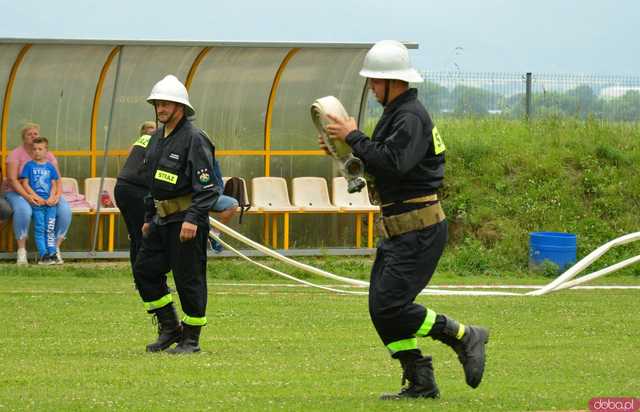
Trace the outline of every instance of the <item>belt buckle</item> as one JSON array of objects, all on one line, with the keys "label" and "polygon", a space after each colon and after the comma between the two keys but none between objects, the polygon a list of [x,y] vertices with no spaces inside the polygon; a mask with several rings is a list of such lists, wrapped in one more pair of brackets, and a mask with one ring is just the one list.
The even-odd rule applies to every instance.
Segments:
[{"label": "belt buckle", "polygon": [[154,203],[156,210],[156,212],[160,218],[164,217],[167,215],[165,210],[163,201],[159,201],[155,199],[154,198]]}]

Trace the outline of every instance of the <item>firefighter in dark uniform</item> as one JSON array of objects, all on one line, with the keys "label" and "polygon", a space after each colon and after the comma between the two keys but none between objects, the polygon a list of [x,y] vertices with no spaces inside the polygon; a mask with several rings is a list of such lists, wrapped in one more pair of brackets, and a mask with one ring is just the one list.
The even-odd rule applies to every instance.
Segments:
[{"label": "firefighter in dark uniform", "polygon": [[467,326],[414,302],[416,297],[430,281],[447,240],[447,223],[436,193],[443,183],[445,145],[425,108],[417,99],[417,90],[409,87],[408,82],[423,82],[422,76],[411,66],[407,48],[399,42],[387,40],[376,43],[366,55],[360,75],[369,79],[369,87],[385,109],[370,139],[359,130],[353,118],[341,119],[331,115],[332,123],[326,128],[332,138],[343,140],[350,145],[355,156],[362,160],[369,175],[373,177],[374,186],[381,203],[382,217],[377,223],[381,239],[371,273],[369,296],[369,310],[372,321],[381,339],[393,358],[399,359],[403,370],[403,384],[408,383],[398,394],[383,395],[381,399],[422,398],[434,398],[440,395],[434,378],[432,358],[421,354],[416,338],[428,336],[450,346],[456,353],[463,367],[467,384],[475,389],[479,385],[483,375],[485,362],[485,347],[489,335],[486,329],[475,326]]},{"label": "firefighter in dark uniform", "polygon": [[[154,105],[158,121],[163,124],[153,135],[148,144],[144,161],[148,187],[151,194],[145,199],[145,222],[142,229],[143,239],[133,270],[135,282],[146,309],[157,317],[159,328],[157,341],[146,346],[148,352],[164,351],[177,341],[177,346],[166,351],[175,354],[200,352],[199,339],[201,327],[207,323],[205,312],[207,300],[206,269],[206,255],[209,226],[208,212],[222,191],[213,180],[213,158],[214,148],[204,132],[194,126],[189,119],[195,112],[189,101],[186,88],[174,75],[168,75],[154,86],[147,101]],[[184,316],[180,322],[172,302],[172,296],[167,285],[167,274],[172,271]]]},{"label": "firefighter in dark uniform", "polygon": [[139,136],[130,149],[129,154],[118,176],[114,191],[115,199],[126,225],[129,236],[130,244],[130,259],[132,268],[142,241],[142,227],[144,223],[144,198],[149,192],[146,179],[144,173],[144,158],[149,141],[156,128],[155,122],[146,121],[141,125]]}]

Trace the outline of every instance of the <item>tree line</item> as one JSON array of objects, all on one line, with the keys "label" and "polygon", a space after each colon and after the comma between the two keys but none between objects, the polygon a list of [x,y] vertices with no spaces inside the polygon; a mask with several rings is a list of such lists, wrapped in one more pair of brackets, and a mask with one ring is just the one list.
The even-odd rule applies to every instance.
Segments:
[{"label": "tree line", "polygon": [[[564,91],[544,90],[531,92],[530,116],[535,117],[560,116],[582,119],[593,118],[612,121],[638,121],[640,117],[640,90],[628,90],[619,97],[600,97],[590,85],[581,85]],[[451,89],[434,82],[427,81],[417,86],[420,100],[424,102],[433,117],[495,116],[514,119],[525,118],[527,97],[526,92],[501,93],[484,88],[465,85],[457,85]],[[368,102],[368,115],[375,117],[381,115],[381,108],[372,101]]]}]

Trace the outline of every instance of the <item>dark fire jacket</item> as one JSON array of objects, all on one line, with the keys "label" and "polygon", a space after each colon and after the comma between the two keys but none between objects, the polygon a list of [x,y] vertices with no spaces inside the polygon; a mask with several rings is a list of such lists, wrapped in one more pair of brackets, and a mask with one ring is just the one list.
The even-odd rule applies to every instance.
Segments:
[{"label": "dark fire jacket", "polygon": [[444,177],[444,157],[445,145],[424,106],[417,100],[417,89],[409,89],[386,106],[380,119],[376,126],[371,139],[359,130],[353,131],[347,136],[346,141],[352,148],[354,155],[362,160],[368,173],[375,177],[375,185],[383,204],[397,202],[435,193],[442,186]]},{"label": "dark fire jacket", "polygon": [[164,127],[159,128],[150,139],[144,160],[146,176],[150,193],[145,202],[146,212],[145,219],[148,223],[156,212],[153,200],[166,200],[192,193],[192,205],[185,211],[173,214],[158,220],[160,224],[179,221],[185,221],[199,225],[208,225],[208,212],[221,193],[221,188],[217,186],[213,173],[214,146],[203,131],[197,128],[187,119],[183,118],[169,136],[164,137]]}]

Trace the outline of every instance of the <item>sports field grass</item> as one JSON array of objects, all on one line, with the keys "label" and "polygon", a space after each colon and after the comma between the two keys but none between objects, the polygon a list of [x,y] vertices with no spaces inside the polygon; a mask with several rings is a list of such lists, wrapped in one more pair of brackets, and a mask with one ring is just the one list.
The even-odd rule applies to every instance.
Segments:
[{"label": "sports field grass", "polygon": [[[638,290],[587,290],[562,292],[544,297],[419,297],[419,301],[460,320],[485,325],[491,329],[487,369],[482,385],[475,391],[465,386],[461,366],[448,348],[427,338],[419,341],[425,353],[433,354],[436,377],[443,396],[438,400],[383,402],[376,399],[380,393],[400,389],[400,368],[381,345],[369,321],[366,297],[338,295],[306,288],[278,286],[279,280],[256,272],[234,260],[210,262],[208,325],[202,332],[202,354],[183,357],[144,353],[144,346],[156,333],[132,285],[126,264],[67,264],[61,267],[17,269],[14,265],[0,265],[0,308],[2,323],[0,338],[0,410],[81,410],[186,411],[209,410],[365,411],[402,410],[492,411],[587,410],[589,398],[601,396],[640,396]],[[334,259],[329,263],[336,273],[348,274],[368,267],[368,259]],[[487,277],[437,275],[431,283],[488,283]],[[546,283],[548,278],[492,279],[492,283]],[[639,284],[637,276],[611,278],[604,283]]]}]

